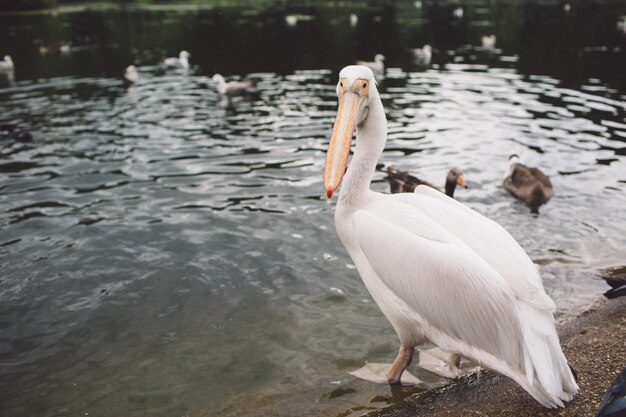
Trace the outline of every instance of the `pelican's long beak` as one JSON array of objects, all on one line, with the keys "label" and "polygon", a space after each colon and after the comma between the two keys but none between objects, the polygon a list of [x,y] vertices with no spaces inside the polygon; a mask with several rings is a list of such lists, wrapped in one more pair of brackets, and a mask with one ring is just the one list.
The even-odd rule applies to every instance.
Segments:
[{"label": "pelican's long beak", "polygon": [[459,175],[457,178],[457,183],[460,187],[461,186],[465,188],[468,188],[464,179],[462,175]]},{"label": "pelican's long beak", "polygon": [[338,187],[344,175],[346,168],[350,151],[352,136],[368,98],[368,91],[367,81],[362,79],[355,80],[352,86],[348,86],[349,82],[347,78],[342,78],[338,88],[339,98],[339,102],[337,114],[332,132],[330,138],[327,152],[324,173],[324,185],[328,199],[330,199],[333,193]]}]

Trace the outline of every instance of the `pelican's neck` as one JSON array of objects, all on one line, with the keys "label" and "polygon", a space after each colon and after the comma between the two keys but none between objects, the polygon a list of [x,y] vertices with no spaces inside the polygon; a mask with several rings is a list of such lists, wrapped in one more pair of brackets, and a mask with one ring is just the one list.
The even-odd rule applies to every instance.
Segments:
[{"label": "pelican's neck", "polygon": [[360,128],[357,128],[355,150],[342,183],[338,203],[338,207],[345,208],[353,207],[367,195],[371,181],[375,171],[376,165],[384,148],[387,136],[387,122],[382,103],[379,97],[377,96],[370,99],[368,114],[366,121]]}]

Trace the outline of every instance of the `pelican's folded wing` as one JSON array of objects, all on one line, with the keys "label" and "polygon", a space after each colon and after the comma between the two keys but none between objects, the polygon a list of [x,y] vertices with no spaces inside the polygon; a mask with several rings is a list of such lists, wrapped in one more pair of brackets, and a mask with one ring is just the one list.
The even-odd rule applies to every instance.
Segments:
[{"label": "pelican's folded wing", "polygon": [[513,364],[519,370],[523,369],[522,334],[518,305],[514,293],[497,271],[458,238],[415,209],[405,204],[389,203],[356,211],[353,219],[356,238],[368,261],[382,282],[411,308],[414,315],[412,319],[419,322],[429,338],[443,349],[453,351],[474,359],[492,368],[500,368],[504,363]]},{"label": "pelican's folded wing", "polygon": [[556,307],[554,303],[545,293],[542,280],[533,262],[517,242],[502,226],[459,202],[443,194],[426,187],[418,186],[413,194],[405,194],[394,196],[398,202],[403,202],[416,208],[427,217],[456,236],[494,268],[513,290],[517,298],[532,306],[541,310],[553,312]]}]

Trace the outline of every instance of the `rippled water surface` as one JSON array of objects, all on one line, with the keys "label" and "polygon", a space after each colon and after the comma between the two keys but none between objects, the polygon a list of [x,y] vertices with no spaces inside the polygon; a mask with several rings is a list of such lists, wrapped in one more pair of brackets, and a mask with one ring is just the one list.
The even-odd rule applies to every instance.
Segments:
[{"label": "rippled water surface", "polygon": [[[148,63],[160,51],[156,46],[139,56],[141,82],[125,90],[116,77],[89,70],[94,52],[42,59],[25,53],[21,60],[34,65],[0,90],[0,123],[12,123],[31,131],[35,139],[27,144],[4,139],[0,144],[0,406],[4,416],[122,415],[127,416],[236,416],[351,415],[401,400],[416,389],[393,390],[354,379],[346,373],[367,361],[388,362],[396,355],[397,337],[368,294],[333,228],[333,206],[323,198],[322,174],[325,147],[336,107],[336,71],[352,57],[317,66],[297,61],[304,69],[257,70],[252,66],[235,74],[257,80],[256,93],[228,104],[219,98],[210,77],[220,66],[197,66],[187,73],[166,73]],[[389,119],[389,139],[381,160],[441,185],[450,166],[463,169],[469,188],[457,191],[456,198],[505,226],[540,266],[547,290],[558,304],[560,317],[575,315],[595,301],[606,287],[596,276],[604,268],[624,265],[626,238],[626,91],[606,68],[562,77],[506,49],[493,54],[460,45],[437,53],[448,62],[427,70],[414,68],[398,57],[378,84]],[[540,166],[552,179],[556,195],[535,217],[501,188],[511,152],[519,154],[527,164]],[[132,49],[116,46],[112,60],[135,54]],[[26,37],[25,22],[10,27],[18,40]],[[372,188],[387,192],[382,173],[377,173]],[[442,382],[417,370],[420,376],[435,383]],[[603,49],[600,61],[615,50]],[[203,55],[198,45],[191,55]]]}]

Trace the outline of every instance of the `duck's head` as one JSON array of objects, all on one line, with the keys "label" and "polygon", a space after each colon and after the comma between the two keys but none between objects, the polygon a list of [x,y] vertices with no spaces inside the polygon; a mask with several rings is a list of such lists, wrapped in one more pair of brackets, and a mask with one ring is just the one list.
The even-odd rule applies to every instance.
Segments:
[{"label": "duck's head", "polygon": [[179,53],[179,58],[182,59],[188,59],[190,57],[190,53],[185,50],[184,50]]},{"label": "duck's head", "polygon": [[463,174],[461,170],[457,168],[452,168],[448,173],[446,180],[446,189],[450,186],[454,188],[458,185],[464,188],[467,188],[467,185],[464,179]]},{"label": "duck's head", "polygon": [[376,54],[374,58],[375,61],[377,62],[381,62],[385,60],[385,56],[381,54]]},{"label": "duck's head", "polygon": [[379,97],[373,71],[368,67],[356,65],[346,66],[340,73],[336,89],[339,100],[337,113],[333,129],[330,138],[327,153],[324,172],[324,185],[328,198],[332,197],[333,192],[337,189],[344,175],[349,155],[353,133],[356,127],[366,125],[369,109],[369,102]]}]

